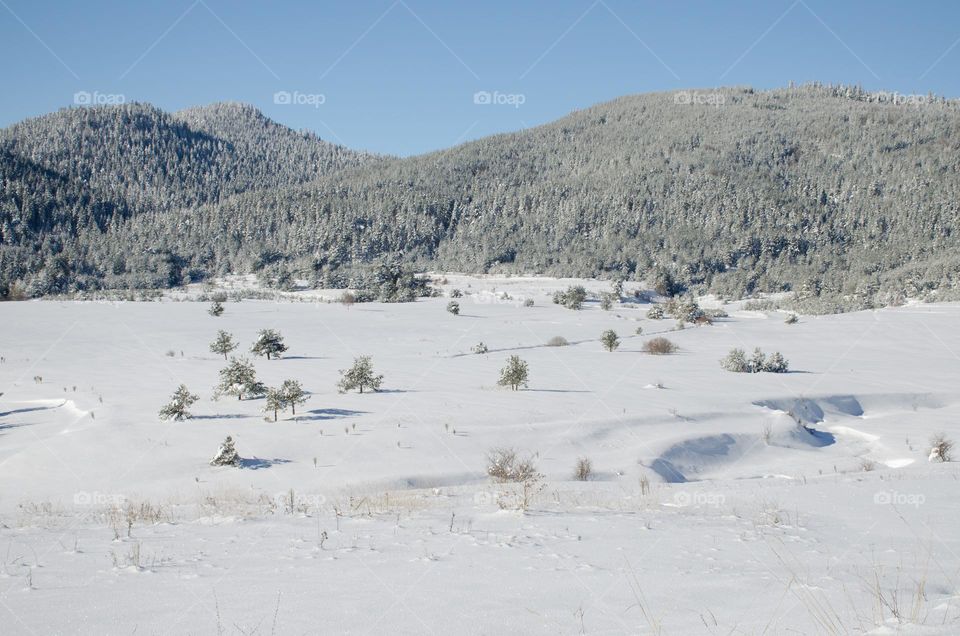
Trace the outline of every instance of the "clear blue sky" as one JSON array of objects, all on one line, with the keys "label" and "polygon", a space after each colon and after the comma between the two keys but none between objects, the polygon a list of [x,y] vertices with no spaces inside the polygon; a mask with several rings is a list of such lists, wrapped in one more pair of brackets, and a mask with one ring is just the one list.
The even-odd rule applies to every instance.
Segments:
[{"label": "clear blue sky", "polygon": [[[627,94],[662,90],[748,84],[761,89],[811,80],[862,84],[865,88],[960,97],[960,1],[888,0],[521,0],[469,2],[450,0],[343,0],[322,2],[211,0],[87,0],[80,2],[37,0],[0,0],[0,47],[4,89],[0,94],[0,127],[72,104],[78,91],[153,103],[168,110],[226,100],[249,102],[279,122],[355,148],[407,156],[491,134],[542,124],[577,109]],[[498,92],[500,104],[474,104],[477,91]],[[277,91],[290,92],[292,104],[274,103]]]}]

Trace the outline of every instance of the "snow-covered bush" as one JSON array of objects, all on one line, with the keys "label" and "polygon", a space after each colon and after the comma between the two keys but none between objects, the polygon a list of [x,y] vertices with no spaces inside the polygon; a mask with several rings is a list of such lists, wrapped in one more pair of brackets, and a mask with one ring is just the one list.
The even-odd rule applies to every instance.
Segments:
[{"label": "snow-covered bush", "polygon": [[217,452],[209,463],[214,466],[240,466],[241,460],[236,450],[232,437],[228,435],[219,447]]},{"label": "snow-covered bush", "polygon": [[497,448],[490,451],[487,456],[487,474],[495,481],[499,483],[516,482],[524,482],[537,477],[538,473],[532,457],[520,459],[513,448]]},{"label": "snow-covered bush", "polygon": [[207,312],[212,316],[217,317],[223,314],[224,308],[222,302],[218,300],[214,300]]},{"label": "snow-covered bush", "polygon": [[660,305],[655,305],[650,308],[646,314],[647,318],[655,320],[662,320],[665,316],[664,308]]},{"label": "snow-covered bush", "polygon": [[455,316],[459,315],[460,311],[460,304],[456,301],[450,301],[446,307],[446,311],[450,313]]},{"label": "snow-covered bush", "polygon": [[238,347],[237,343],[233,339],[232,335],[223,330],[219,330],[216,338],[209,346],[211,352],[223,355],[225,360],[227,360],[227,355]]},{"label": "snow-covered bush", "polygon": [[459,289],[454,288],[456,289],[451,290],[450,295],[451,298],[460,298],[463,296],[463,292]]},{"label": "snow-covered bush", "polygon": [[586,289],[580,285],[568,287],[565,291],[558,291],[553,294],[553,303],[560,304],[572,310],[578,310],[582,308],[582,304],[586,301],[587,297]]},{"label": "snow-covered bush", "polygon": [[787,373],[789,369],[788,361],[784,358],[780,352],[774,352],[766,361],[763,371],[771,373]]},{"label": "snow-covered bush", "polygon": [[734,348],[729,352],[727,356],[720,361],[721,366],[728,371],[740,373],[744,373],[749,371],[749,365],[743,350],[738,348]]},{"label": "snow-covered bush", "polygon": [[174,393],[169,403],[160,409],[159,414],[160,419],[166,420],[171,419],[179,421],[185,419],[189,419],[191,415],[188,410],[190,406],[198,400],[199,396],[190,393],[185,385],[181,384]]},{"label": "snow-covered bush", "polygon": [[564,337],[560,336],[554,336],[547,341],[546,346],[552,347],[556,347],[567,346],[569,343]]},{"label": "snow-covered bush", "polygon": [[574,478],[579,481],[586,481],[592,476],[592,463],[590,459],[585,457],[580,457],[577,461],[574,472]]},{"label": "snow-covered bush", "polygon": [[472,348],[472,352],[476,354],[484,354],[488,353],[489,349],[485,343],[481,341],[476,345]]}]

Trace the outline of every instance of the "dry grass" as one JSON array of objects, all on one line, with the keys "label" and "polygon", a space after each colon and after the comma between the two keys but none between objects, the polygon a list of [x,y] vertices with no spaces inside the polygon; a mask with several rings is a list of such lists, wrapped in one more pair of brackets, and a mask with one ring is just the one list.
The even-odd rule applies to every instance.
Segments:
[{"label": "dry grass", "polygon": [[678,351],[678,346],[666,338],[662,337],[658,337],[644,343],[643,347],[643,351],[652,355],[668,355]]}]

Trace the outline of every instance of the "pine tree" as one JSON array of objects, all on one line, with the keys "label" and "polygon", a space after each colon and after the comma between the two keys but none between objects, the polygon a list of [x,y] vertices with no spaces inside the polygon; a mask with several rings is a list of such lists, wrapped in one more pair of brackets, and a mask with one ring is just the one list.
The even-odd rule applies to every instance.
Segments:
[{"label": "pine tree", "polygon": [[749,365],[743,350],[738,348],[733,348],[725,358],[720,361],[721,366],[728,371],[741,373],[749,371]]},{"label": "pine tree", "polygon": [[447,305],[446,310],[455,316],[459,315],[460,311],[460,304],[456,301],[450,301]]},{"label": "pine tree", "polygon": [[342,378],[338,385],[339,392],[344,393],[357,387],[362,395],[365,388],[370,388],[375,391],[379,390],[384,376],[374,374],[371,358],[368,356],[362,356],[354,360],[354,364],[348,371],[341,370]]},{"label": "pine tree", "polygon": [[775,352],[765,361],[764,371],[772,373],[787,373],[789,366],[788,362],[780,352]]},{"label": "pine tree", "polygon": [[620,341],[618,336],[614,330],[608,330],[603,332],[601,339],[603,346],[607,351],[612,352],[618,348],[620,344]]},{"label": "pine tree", "polygon": [[529,371],[528,363],[522,360],[518,356],[514,355],[508,358],[507,364],[501,371],[501,376],[498,384],[502,386],[509,386],[514,391],[518,390],[520,386],[527,386]]},{"label": "pine tree", "polygon": [[208,312],[211,316],[218,317],[223,314],[224,310],[222,303],[218,300],[214,300],[208,310]]},{"label": "pine tree", "polygon": [[179,421],[184,419],[188,419],[192,416],[187,409],[199,399],[199,395],[191,394],[185,385],[181,384],[174,393],[170,402],[159,410],[159,417],[164,420],[172,419]]},{"label": "pine tree", "polygon": [[755,348],[754,352],[749,362],[748,367],[749,372],[754,373],[758,373],[764,371],[766,366],[766,357],[760,348]]},{"label": "pine tree", "polygon": [[292,414],[296,416],[296,405],[305,403],[307,399],[307,395],[298,381],[288,379],[284,381],[280,388],[284,401],[291,406]]},{"label": "pine tree", "polygon": [[210,351],[214,353],[222,354],[226,360],[229,353],[235,350],[239,346],[233,339],[232,335],[223,330],[219,330],[216,338],[210,345]]},{"label": "pine tree", "polygon": [[287,405],[283,391],[279,388],[267,388],[265,395],[264,412],[273,412],[273,421],[276,422],[278,418],[278,411],[286,409]]},{"label": "pine tree", "polygon": [[255,370],[252,364],[246,358],[231,358],[228,366],[220,370],[220,384],[215,388],[216,394],[236,395],[241,401],[245,395],[253,396],[262,395],[265,391],[265,386],[257,380]]},{"label": "pine tree", "polygon": [[242,462],[236,450],[232,437],[228,435],[219,447],[217,452],[210,462],[211,465],[218,466],[238,466]]},{"label": "pine tree", "polygon": [[283,339],[279,332],[271,329],[260,330],[257,340],[251,350],[255,355],[264,356],[269,360],[273,357],[278,357],[289,348],[284,344]]}]

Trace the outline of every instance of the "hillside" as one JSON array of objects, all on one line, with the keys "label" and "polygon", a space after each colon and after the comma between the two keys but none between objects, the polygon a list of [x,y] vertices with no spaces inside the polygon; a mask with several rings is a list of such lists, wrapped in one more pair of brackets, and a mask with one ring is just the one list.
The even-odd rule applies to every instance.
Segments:
[{"label": "hillside", "polygon": [[[556,122],[516,133],[499,135],[419,157],[361,162],[307,182],[260,189],[231,198],[184,196],[179,211],[137,215],[104,231],[91,227],[69,237],[75,268],[100,273],[75,286],[147,286],[165,282],[150,274],[155,260],[112,269],[116,246],[148,246],[193,279],[227,271],[282,270],[326,284],[347,284],[352,266],[396,253],[418,266],[467,271],[526,271],[565,275],[614,275],[657,280],[664,289],[700,288],[737,296],[762,291],[798,291],[808,296],[851,299],[861,306],[952,288],[960,270],[956,235],[960,189],[960,106],[930,97],[919,103],[896,103],[853,87],[811,86],[762,92],[737,87],[703,94],[714,98],[712,104],[683,103],[685,94],[661,93],[626,97],[572,114]],[[232,106],[184,112],[174,118],[195,129],[234,138],[235,147],[259,146],[253,126],[233,124],[253,111]]]}]

